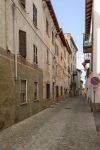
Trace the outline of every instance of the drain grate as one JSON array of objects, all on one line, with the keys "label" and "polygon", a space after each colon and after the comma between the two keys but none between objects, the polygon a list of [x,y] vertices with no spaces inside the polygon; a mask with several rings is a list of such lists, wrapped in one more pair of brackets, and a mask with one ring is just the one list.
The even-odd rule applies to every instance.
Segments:
[{"label": "drain grate", "polygon": [[64,108],[67,109],[67,110],[72,108],[69,107]]}]

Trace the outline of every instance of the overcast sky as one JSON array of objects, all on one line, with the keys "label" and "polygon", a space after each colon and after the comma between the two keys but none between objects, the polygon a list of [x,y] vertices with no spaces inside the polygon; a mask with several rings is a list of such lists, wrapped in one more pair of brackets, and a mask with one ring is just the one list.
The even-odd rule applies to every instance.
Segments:
[{"label": "overcast sky", "polygon": [[[62,28],[64,33],[69,33],[67,32],[71,33],[78,48],[77,59],[77,66],[79,69],[83,69],[82,62],[84,61],[83,48],[83,35],[85,28],[84,30],[85,26],[85,0],[51,0],[57,17],[57,19],[61,28]],[[82,75],[83,79],[84,77],[84,72]]]}]

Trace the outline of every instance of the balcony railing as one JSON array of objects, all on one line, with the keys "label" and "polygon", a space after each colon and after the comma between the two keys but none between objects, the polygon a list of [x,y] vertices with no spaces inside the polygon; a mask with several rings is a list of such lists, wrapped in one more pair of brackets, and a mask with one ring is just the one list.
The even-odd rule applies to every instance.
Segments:
[{"label": "balcony railing", "polygon": [[92,53],[92,34],[83,34],[83,52],[86,53]]},{"label": "balcony railing", "polygon": [[84,56],[84,62],[86,63],[90,63],[91,57],[91,53],[85,53]]}]

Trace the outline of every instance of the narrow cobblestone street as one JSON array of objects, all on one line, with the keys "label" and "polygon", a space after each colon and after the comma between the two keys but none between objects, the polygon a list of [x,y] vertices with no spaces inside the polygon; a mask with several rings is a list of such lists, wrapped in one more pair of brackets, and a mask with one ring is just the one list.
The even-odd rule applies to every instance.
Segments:
[{"label": "narrow cobblestone street", "polygon": [[49,108],[37,114],[26,120],[0,132],[0,150],[100,150],[100,133],[96,132],[96,129],[94,120],[93,115],[90,111],[90,109],[87,102],[86,102],[84,98],[81,98],[77,97],[75,98],[70,98],[55,105],[53,105]]}]

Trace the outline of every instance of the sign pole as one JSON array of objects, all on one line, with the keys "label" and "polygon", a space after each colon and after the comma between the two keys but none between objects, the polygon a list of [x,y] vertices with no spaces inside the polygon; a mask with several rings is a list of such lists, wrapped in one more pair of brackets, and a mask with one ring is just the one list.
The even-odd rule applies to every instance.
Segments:
[{"label": "sign pole", "polygon": [[95,92],[96,89],[94,87],[94,105],[93,110],[95,115],[95,96],[96,90]]},{"label": "sign pole", "polygon": [[94,101],[93,112],[95,113],[96,110],[95,103],[96,90],[98,85],[100,81],[98,77],[92,77],[91,79],[91,83],[93,86],[94,97]]}]

